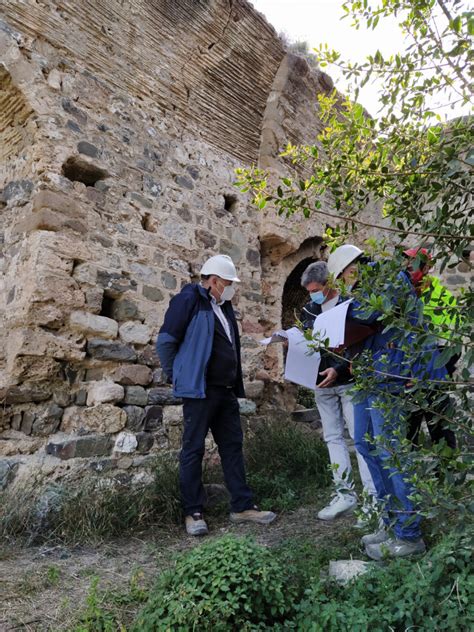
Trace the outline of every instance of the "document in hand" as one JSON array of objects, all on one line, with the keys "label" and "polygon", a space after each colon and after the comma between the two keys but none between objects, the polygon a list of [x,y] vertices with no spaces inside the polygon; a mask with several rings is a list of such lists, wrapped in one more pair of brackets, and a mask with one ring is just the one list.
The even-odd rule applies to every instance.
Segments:
[{"label": "document in hand", "polygon": [[321,340],[329,339],[329,348],[336,348],[344,344],[346,316],[349,305],[352,299],[350,299],[318,315],[314,321],[313,332],[313,336],[317,336]]},{"label": "document in hand", "polygon": [[320,363],[320,354],[308,347],[308,342],[302,333],[298,328],[294,327],[286,331],[288,339],[288,352],[287,356],[284,376],[287,380],[311,389],[315,389],[316,380]]},{"label": "document in hand", "polygon": [[287,331],[283,330],[279,330],[279,331],[274,332],[271,337],[268,337],[263,339],[259,341],[260,343],[261,344],[266,346],[270,344],[278,342],[282,342],[288,339]]}]

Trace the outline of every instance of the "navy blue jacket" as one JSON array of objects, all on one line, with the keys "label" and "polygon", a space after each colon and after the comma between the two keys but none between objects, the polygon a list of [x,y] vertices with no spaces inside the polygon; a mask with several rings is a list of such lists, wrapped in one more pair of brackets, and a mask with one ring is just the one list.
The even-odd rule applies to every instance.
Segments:
[{"label": "navy blue jacket", "polygon": [[[207,290],[198,284],[186,284],[180,293],[172,298],[157,339],[157,351],[162,368],[173,383],[173,394],[177,397],[202,399],[206,397],[206,373],[213,346],[215,321],[215,317]],[[235,391],[238,397],[245,397],[242,375],[239,332],[231,302],[227,300],[221,307],[233,329],[236,348],[238,369]]]},{"label": "navy blue jacket", "polygon": [[[439,352],[432,346],[427,346],[416,354],[405,351],[402,347],[410,347],[415,341],[415,335],[411,332],[403,332],[398,329],[381,327],[374,335],[367,338],[364,342],[364,348],[372,351],[373,367],[376,372],[377,382],[381,385],[386,385],[408,381],[413,378],[423,379],[442,380],[446,378],[446,370],[444,366],[435,369],[435,363]],[[412,284],[405,270],[398,273],[397,285],[387,284],[387,290],[392,304],[396,305],[399,299],[411,300],[412,308],[409,317],[410,325],[422,324],[422,314],[423,310],[421,302],[417,297]],[[364,324],[373,324],[383,315],[376,311],[368,313],[362,309],[360,302],[353,300],[348,309],[348,318]]]}]

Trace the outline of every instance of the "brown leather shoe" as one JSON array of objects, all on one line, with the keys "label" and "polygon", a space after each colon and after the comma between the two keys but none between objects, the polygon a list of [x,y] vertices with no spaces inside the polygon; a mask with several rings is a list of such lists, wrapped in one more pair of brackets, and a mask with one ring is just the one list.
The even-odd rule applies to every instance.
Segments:
[{"label": "brown leather shoe", "polygon": [[230,521],[234,523],[244,523],[246,522],[267,525],[274,521],[276,517],[276,514],[270,511],[261,511],[256,507],[246,510],[242,512],[234,512],[230,514]]}]

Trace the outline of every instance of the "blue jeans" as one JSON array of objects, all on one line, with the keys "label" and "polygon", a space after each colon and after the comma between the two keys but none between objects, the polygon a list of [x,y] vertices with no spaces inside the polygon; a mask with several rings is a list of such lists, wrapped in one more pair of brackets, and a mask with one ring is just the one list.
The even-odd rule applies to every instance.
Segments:
[{"label": "blue jeans", "polygon": [[208,386],[205,399],[183,398],[183,407],[184,425],[180,458],[180,488],[184,513],[188,515],[202,512],[205,499],[205,494],[202,482],[202,462],[205,450],[205,439],[210,429],[218,448],[226,485],[231,495],[231,511],[241,512],[254,507],[252,493],[246,482],[243,452],[243,434],[241,426],[238,400],[232,388]]},{"label": "blue jeans", "polygon": [[[355,447],[366,461],[377,491],[377,497],[385,503],[388,512],[395,519],[394,528],[395,536],[400,539],[415,540],[421,537],[420,523],[421,517],[408,497],[413,493],[413,488],[406,480],[403,473],[389,465],[388,461],[391,457],[390,451],[384,446],[389,445],[391,450],[396,451],[399,444],[399,439],[395,434],[397,430],[401,430],[401,411],[396,401],[397,393],[389,395],[380,392],[369,396],[359,403],[354,404],[355,425],[354,434]],[[379,408],[385,401],[386,409]],[[384,445],[380,444],[381,438]]]}]

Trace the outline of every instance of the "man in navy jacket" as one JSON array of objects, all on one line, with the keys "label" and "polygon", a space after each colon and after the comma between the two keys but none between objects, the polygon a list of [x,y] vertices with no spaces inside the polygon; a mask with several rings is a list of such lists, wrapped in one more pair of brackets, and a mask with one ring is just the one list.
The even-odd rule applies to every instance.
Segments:
[{"label": "man in navy jacket", "polygon": [[205,438],[210,429],[217,444],[226,483],[231,495],[231,521],[269,524],[276,517],[274,513],[261,511],[254,505],[252,493],[246,482],[243,453],[243,436],[240,420],[238,397],[244,397],[238,328],[231,302],[235,292],[234,283],[239,282],[234,264],[228,255],[216,255],[206,261],[201,270],[201,284],[187,284],[171,301],[157,339],[157,349],[162,367],[173,385],[173,394],[183,399],[184,425],[180,458],[180,486],[187,533],[191,535],[203,535],[209,532],[202,513],[205,496],[202,481],[202,464],[205,448]]}]

